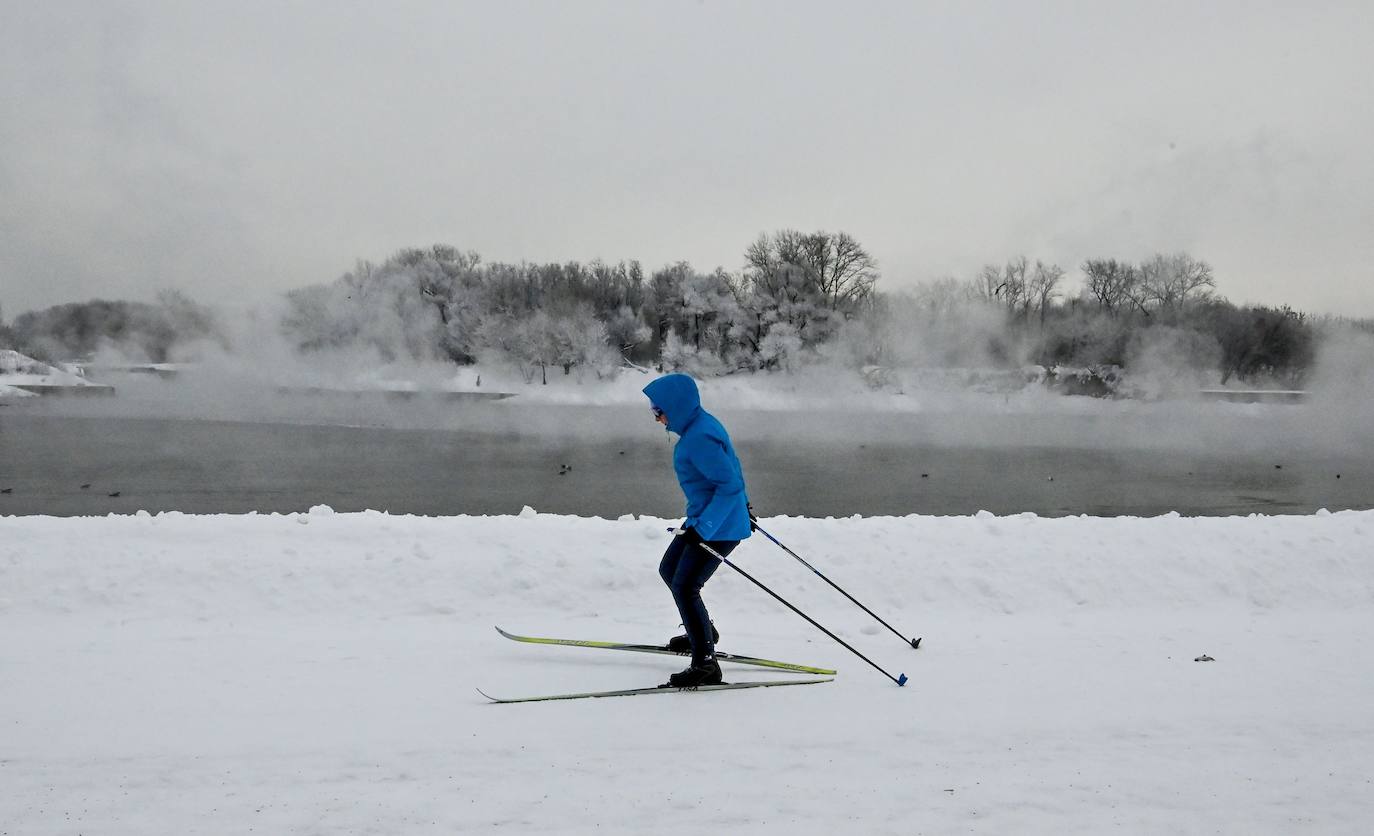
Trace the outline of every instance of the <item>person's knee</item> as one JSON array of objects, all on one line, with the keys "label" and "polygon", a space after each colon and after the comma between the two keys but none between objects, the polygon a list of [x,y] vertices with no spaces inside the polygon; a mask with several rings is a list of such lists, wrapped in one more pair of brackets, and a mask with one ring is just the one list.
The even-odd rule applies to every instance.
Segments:
[{"label": "person's knee", "polygon": [[700,593],[700,587],[693,583],[676,578],[668,579],[668,584],[675,598],[681,600],[689,600],[699,597]]}]

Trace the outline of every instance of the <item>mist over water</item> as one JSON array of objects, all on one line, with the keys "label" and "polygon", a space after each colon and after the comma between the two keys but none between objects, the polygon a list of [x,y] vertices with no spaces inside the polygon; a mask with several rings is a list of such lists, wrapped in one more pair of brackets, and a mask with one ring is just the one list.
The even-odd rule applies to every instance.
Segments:
[{"label": "mist over water", "polygon": [[[596,403],[562,402],[538,385],[503,400],[474,400],[450,393],[304,392],[256,380],[184,374],[168,380],[149,375],[122,375],[117,397],[50,397],[0,410],[0,481],[15,490],[0,500],[0,513],[93,514],[172,510],[202,513],[305,510],[321,502],[342,511],[373,509],[426,514],[510,514],[528,505],[540,511],[613,517],[629,513],[675,516],[682,501],[670,469],[674,437],[652,422],[639,388],[648,375],[597,390]],[[1336,404],[1264,405],[1192,401],[1134,402],[1058,396],[1036,389],[1004,396],[959,392],[916,393],[896,400],[827,394],[823,378],[804,377],[805,386],[759,394],[778,380],[703,382],[705,404],[726,422],[743,462],[752,498],[761,513],[810,516],[1005,513],[1120,515],[1284,513],[1374,507],[1374,445],[1366,428],[1347,424]]]},{"label": "mist over water", "polygon": [[[1029,364],[1036,351],[1029,331],[1009,328],[1005,311],[958,296],[949,281],[891,298],[887,316],[845,330],[808,361],[783,372],[723,375],[698,374],[706,407],[724,419],[736,440],[816,444],[863,442],[976,449],[1140,450],[1185,453],[1239,451],[1248,453],[1318,451],[1370,456],[1374,440],[1374,335],[1338,325],[1323,327],[1314,365],[1302,384],[1308,397],[1298,405],[1219,403],[1200,400],[1198,390],[1218,385],[1213,349],[1197,346],[1178,330],[1164,325],[1141,329],[1128,348],[1127,399],[1068,397],[1020,377],[1013,366]],[[429,307],[367,320],[366,335],[348,346],[302,352],[281,327],[291,314],[283,299],[254,308],[216,311],[216,338],[175,345],[171,360],[187,364],[174,378],[101,371],[147,360],[126,346],[106,345],[95,359],[94,378],[118,386],[116,398],[52,401],[23,407],[41,413],[97,417],[144,417],[468,432],[555,439],[611,440],[644,436],[642,387],[653,376],[626,369],[609,381],[548,368],[548,386],[494,357],[467,368],[416,352],[415,333],[428,326]],[[870,387],[856,367],[879,343],[888,362],[878,387]],[[1003,378],[991,388],[975,383],[989,374]]]},{"label": "mist over water", "polygon": [[[975,449],[1037,448],[1179,452],[1322,452],[1366,456],[1374,453],[1370,406],[1357,387],[1314,387],[1306,402],[1298,404],[1250,404],[1181,399],[1148,402],[1061,396],[1035,386],[1002,395],[944,390],[889,395],[864,391],[850,371],[810,370],[802,374],[702,381],[704,406],[724,420],[735,441],[810,445],[848,442]],[[460,392],[424,386],[411,390],[348,391],[328,388],[337,384],[325,378],[313,386],[280,384],[268,379],[193,369],[168,379],[149,374],[106,375],[96,378],[117,386],[117,396],[104,398],[46,398],[6,408],[13,413],[99,418],[152,418],[464,432],[504,436],[597,442],[654,438],[667,435],[647,418],[646,403],[638,390],[653,376],[628,373],[615,383],[557,381],[550,387],[498,379]]]},{"label": "mist over water", "polygon": [[[173,376],[112,371],[134,359],[110,347],[98,359],[89,376],[118,388],[115,397],[44,397],[0,407],[0,481],[15,489],[0,502],[0,513],[79,514],[168,510],[203,512],[296,511],[324,502],[342,510],[382,509],[410,513],[517,513],[525,504],[547,512],[603,515],[680,513],[681,501],[671,470],[672,436],[651,420],[640,390],[655,375],[626,369],[607,381],[549,370],[548,386],[497,363],[461,368],[445,361],[397,360],[375,347],[300,354],[281,337],[273,314],[234,317],[228,341],[184,346],[174,359],[188,363]],[[941,359],[977,363],[993,322],[980,315],[966,321],[952,316],[938,329],[908,327],[900,358],[875,388],[838,354],[788,372],[700,378],[704,405],[726,424],[744,463],[752,497],[763,513],[805,515],[1015,512],[1050,514],[1270,513],[1374,506],[1374,338],[1355,332],[1325,342],[1300,404],[1211,402],[1198,398],[1199,375],[1163,340],[1140,352],[1140,375],[1156,382],[1157,399],[1070,397],[1003,372],[1015,385],[996,392],[969,386],[957,369],[921,366]]]}]

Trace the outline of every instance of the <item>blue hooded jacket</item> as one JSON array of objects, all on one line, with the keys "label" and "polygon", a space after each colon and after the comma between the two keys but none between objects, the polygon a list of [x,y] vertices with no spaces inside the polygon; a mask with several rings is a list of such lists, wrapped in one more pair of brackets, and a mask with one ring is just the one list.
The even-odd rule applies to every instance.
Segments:
[{"label": "blue hooded jacket", "polygon": [[685,374],[668,374],[653,381],[642,389],[653,405],[665,413],[669,430],[680,435],[674,449],[674,468],[687,502],[684,526],[693,528],[704,540],[739,541],[751,535],[747,496],[741,466],[725,429],[717,419],[701,407],[698,389],[693,379]]}]

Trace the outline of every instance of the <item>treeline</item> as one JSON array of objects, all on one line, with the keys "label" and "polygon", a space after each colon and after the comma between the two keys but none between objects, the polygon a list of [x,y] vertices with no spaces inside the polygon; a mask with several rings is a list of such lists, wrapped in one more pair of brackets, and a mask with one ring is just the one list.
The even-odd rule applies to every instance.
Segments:
[{"label": "treeline", "polygon": [[[1061,266],[1017,257],[964,278],[947,278],[893,293],[877,291],[878,265],[849,233],[783,231],[762,235],[744,250],[744,270],[700,272],[684,261],[647,273],[638,261],[544,264],[485,263],[477,253],[443,245],[403,250],[380,264],[361,262],[334,282],[287,292],[280,332],[301,353],[366,347],[385,362],[420,360],[513,365],[529,380],[547,380],[550,370],[603,377],[628,364],[712,375],[759,370],[788,370],[806,362],[825,361],[853,367],[1012,368],[1028,365],[1134,371],[1150,367],[1190,370],[1222,383],[1236,380],[1298,386],[1311,368],[1319,340],[1336,323],[1284,307],[1235,306],[1219,295],[1211,265],[1186,253],[1156,255],[1137,263],[1109,258],[1085,260],[1073,282]],[[7,330],[0,321],[0,342],[47,361],[89,356],[107,342],[151,362],[165,362],[179,343],[213,338],[231,348],[211,311],[172,291],[151,304],[97,301],[20,315]],[[1343,323],[1374,332],[1374,322]]]},{"label": "treeline", "polygon": [[684,261],[647,274],[639,263],[484,264],[478,254],[443,245],[402,251],[378,266],[364,261],[335,282],[291,291],[284,330],[306,351],[363,344],[373,346],[385,359],[441,357],[462,364],[483,360],[514,363],[528,375],[546,380],[549,369],[603,376],[626,362],[716,374],[747,370],[790,368],[833,338],[846,323],[861,315],[879,277],[874,259],[847,233],[785,231],[761,236],[747,249],[748,268],[741,274],[697,271]]},{"label": "treeline", "polygon": [[124,360],[162,364],[169,360],[175,347],[199,340],[210,339],[227,346],[227,340],[214,313],[179,291],[167,290],[159,293],[155,304],[135,302],[98,300],[60,305],[19,315],[8,327],[0,316],[0,348],[13,348],[36,359],[51,363],[95,357],[104,348],[114,348]]},{"label": "treeline", "polygon": [[1008,340],[990,335],[989,354],[995,362],[1015,363],[1018,350],[1023,361],[1044,366],[1105,367],[1132,368],[1147,364],[1214,373],[1222,385],[1232,380],[1265,380],[1297,386],[1313,364],[1317,342],[1325,327],[1335,324],[1330,318],[1318,320],[1289,307],[1236,306],[1219,294],[1211,265],[1186,253],[1155,255],[1137,264],[1112,258],[1088,259],[1079,267],[1083,278],[1078,286],[1068,286],[1063,268],[1019,256],[1001,265],[986,265],[975,278],[964,281],[948,280],[921,287],[915,296],[943,316],[955,315],[970,304],[997,311]]},{"label": "treeline", "polygon": [[439,357],[465,364],[480,360],[514,363],[530,378],[547,379],[548,369],[603,375],[626,363],[707,374],[791,368],[814,359],[856,366],[1081,367],[1171,366],[1211,374],[1224,383],[1234,379],[1298,385],[1312,364],[1321,323],[1289,307],[1237,306],[1218,295],[1211,266],[1185,253],[1155,256],[1140,262],[1092,258],[1080,266],[1082,281],[1072,285],[1061,266],[1017,257],[963,280],[949,278],[894,293],[879,292],[877,262],[852,236],[842,233],[782,231],[760,237],[745,250],[742,272],[699,272],[684,261],[647,274],[639,263],[484,264],[478,254],[443,245],[403,251],[379,265],[363,262],[334,283],[292,291],[285,330],[303,350],[370,344],[386,359]]}]

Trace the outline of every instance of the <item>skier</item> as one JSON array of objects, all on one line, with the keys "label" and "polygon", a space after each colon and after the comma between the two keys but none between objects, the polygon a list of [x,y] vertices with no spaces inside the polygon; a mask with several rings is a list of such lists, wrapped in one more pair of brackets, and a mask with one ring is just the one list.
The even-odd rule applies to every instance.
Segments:
[{"label": "skier", "polygon": [[702,408],[695,380],[684,374],[668,374],[643,387],[656,420],[679,437],[674,449],[674,469],[686,499],[686,518],[663,557],[658,572],[673,594],[686,634],[669,640],[668,647],[679,652],[691,651],[691,666],[671,676],[666,686],[680,688],[721,683],[723,674],[715,657],[715,642],[720,639],[701,597],[701,589],[720,563],[699,545],[705,543],[723,557],[752,533],[751,516],[741,465],[722,423]]}]

